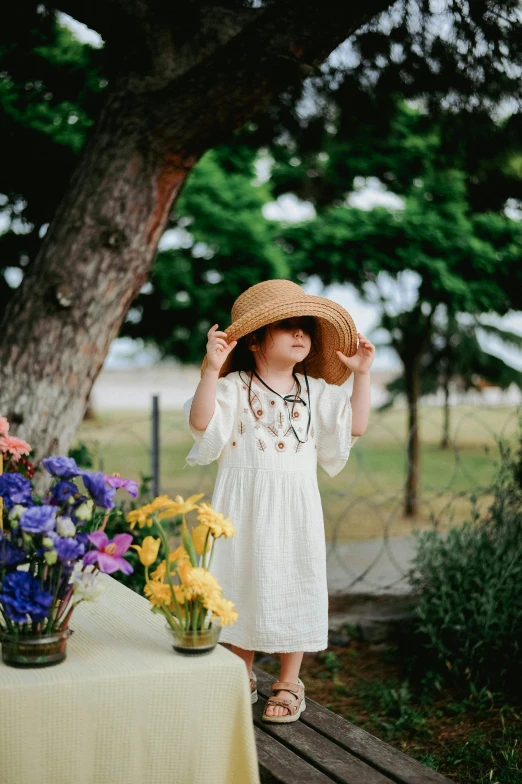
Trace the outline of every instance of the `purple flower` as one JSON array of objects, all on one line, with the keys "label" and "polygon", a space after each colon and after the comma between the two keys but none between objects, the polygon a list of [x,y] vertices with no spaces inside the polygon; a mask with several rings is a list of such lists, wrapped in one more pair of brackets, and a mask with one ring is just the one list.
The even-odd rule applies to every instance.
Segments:
[{"label": "purple flower", "polygon": [[0,544],[0,568],[9,567],[20,563],[24,560],[26,556],[23,550],[6,539],[4,539]]},{"label": "purple flower", "polygon": [[129,479],[124,479],[120,477],[116,474],[106,477],[106,482],[111,488],[118,489],[122,488],[126,490],[132,497],[136,498],[138,491],[138,484],[135,480]]},{"label": "purple flower", "polygon": [[107,476],[102,472],[82,472],[82,478],[85,486],[97,506],[107,509],[112,509],[114,505],[115,489],[111,488],[107,488],[106,483]]},{"label": "purple flower", "polygon": [[52,475],[59,478],[68,480],[80,475],[81,471],[78,467],[74,459],[69,457],[56,456],[52,456],[42,460],[42,464],[46,471]]},{"label": "purple flower", "polygon": [[122,557],[129,548],[133,539],[132,535],[126,534],[117,534],[113,540],[109,540],[106,534],[101,531],[96,531],[88,535],[89,541],[96,546],[96,550],[92,550],[86,553],[83,559],[84,565],[90,565],[97,562],[100,571],[109,574],[119,570],[126,574],[134,572],[132,566]]},{"label": "purple flower", "polygon": [[50,533],[55,527],[55,523],[56,507],[48,505],[41,506],[35,506],[25,511],[20,518],[20,526],[23,531],[32,534]]},{"label": "purple flower", "polygon": [[31,495],[31,486],[30,481],[17,472],[11,472],[0,475],[0,495],[4,500],[6,508],[10,509],[16,504],[21,504],[27,506],[32,506],[34,502]]},{"label": "purple flower", "polygon": [[85,549],[84,551],[87,550],[89,544],[88,535],[86,532],[83,532],[77,531],[75,538],[79,543],[83,544]]},{"label": "purple flower", "polygon": [[53,505],[62,505],[67,502],[70,497],[76,495],[78,492],[78,487],[73,482],[65,480],[60,480],[51,489],[46,497],[47,502]]},{"label": "purple flower", "polygon": [[53,598],[50,592],[41,590],[39,581],[28,572],[24,571],[15,571],[6,575],[3,580],[0,598],[6,617],[16,623],[26,623],[28,614],[32,621],[40,621],[48,615]]},{"label": "purple flower", "polygon": [[59,561],[63,564],[77,559],[85,554],[85,544],[77,540],[73,537],[66,537],[54,536],[54,546],[57,552]]}]

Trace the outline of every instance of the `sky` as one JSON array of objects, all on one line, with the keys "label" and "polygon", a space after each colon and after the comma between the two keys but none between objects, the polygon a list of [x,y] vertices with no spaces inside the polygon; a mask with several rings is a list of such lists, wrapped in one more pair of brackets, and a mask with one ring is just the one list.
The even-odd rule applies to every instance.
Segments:
[{"label": "sky", "polygon": [[[350,285],[335,285],[325,288],[320,280],[314,277],[303,286],[306,293],[327,297],[345,308],[351,315],[358,331],[373,340],[378,337],[374,330],[378,315],[375,307],[362,299]],[[114,340],[105,363],[105,368],[112,368],[150,365],[157,361],[157,352],[152,348],[144,348],[137,342],[126,338]],[[352,204],[362,209],[369,209],[378,204],[391,209],[401,208],[401,199],[386,191],[385,187],[375,178],[359,179],[357,191],[349,198]],[[276,202],[265,205],[264,213],[267,218],[293,222],[312,218],[315,210],[311,204],[299,201],[294,195],[281,196]],[[414,298],[417,284],[414,273],[404,273],[399,286],[391,281],[383,279],[383,287],[388,289],[391,304],[399,309],[404,306],[406,300]],[[95,47],[103,46],[103,42],[99,34],[65,14],[59,13],[60,21],[71,30],[78,39]],[[522,370],[522,353],[504,349],[498,342],[488,338],[482,341],[485,349],[500,356],[512,365]],[[400,363],[392,350],[379,346],[373,366],[375,370],[399,369]],[[490,319],[495,324],[522,334],[522,313],[513,312],[502,318]],[[268,176],[269,161],[260,161],[257,180],[261,181]],[[168,247],[169,239],[165,236],[161,246]]]}]

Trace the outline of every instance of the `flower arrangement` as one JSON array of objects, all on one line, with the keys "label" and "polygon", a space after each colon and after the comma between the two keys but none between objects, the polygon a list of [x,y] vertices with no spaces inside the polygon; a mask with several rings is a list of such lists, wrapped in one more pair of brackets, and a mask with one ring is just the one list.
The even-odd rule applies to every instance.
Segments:
[{"label": "flower arrangement", "polygon": [[[42,461],[42,466],[52,477],[52,484],[43,498],[35,496],[31,482],[35,470],[27,458],[32,448],[21,440],[8,436],[9,427],[6,418],[0,417],[0,594],[0,631],[3,641],[8,637],[19,639],[48,636],[67,630],[74,608],[82,601],[94,599],[99,593],[98,572],[113,573],[119,570],[127,574],[134,570],[124,557],[133,539],[131,534],[118,534],[110,541],[104,531],[117,488],[124,487],[133,498],[138,494],[137,482],[102,473],[81,470],[72,457],[51,456]],[[82,490],[77,484],[78,479],[84,484]],[[2,474],[2,459],[7,470]]]},{"label": "flower arrangement", "polygon": [[[231,521],[206,503],[197,503],[205,494],[196,494],[184,500],[180,495],[173,499],[166,495],[159,496],[150,503],[128,513],[127,521],[132,530],[137,525],[141,528],[148,526],[159,535],[155,538],[152,534],[145,537],[141,545],[133,545],[145,569],[146,584],[144,590],[152,606],[152,611],[163,614],[173,632],[182,632],[186,635],[194,635],[209,630],[218,618],[221,626],[233,624],[238,616],[233,603],[223,597],[221,587],[215,577],[209,573],[217,538],[229,538],[236,533]],[[172,551],[161,521],[182,516],[181,537],[182,544]],[[186,513],[197,511],[198,524],[190,533],[186,520]],[[149,568],[155,564],[161,549],[162,560],[151,574]]]}]

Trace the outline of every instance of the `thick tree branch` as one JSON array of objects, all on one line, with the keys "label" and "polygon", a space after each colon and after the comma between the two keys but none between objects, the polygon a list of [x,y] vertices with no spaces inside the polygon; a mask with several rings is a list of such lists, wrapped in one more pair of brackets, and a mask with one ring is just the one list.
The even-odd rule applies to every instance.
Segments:
[{"label": "thick tree branch", "polygon": [[[154,135],[167,141],[168,149],[188,149],[198,152],[224,135],[243,125],[249,117],[266,107],[277,93],[291,84],[299,81],[320,65],[333,50],[364,23],[391,5],[391,0],[369,0],[338,5],[338,0],[325,0],[321,2],[303,2],[299,0],[286,0],[285,2],[268,6],[258,18],[245,26],[242,31],[183,76],[148,96],[145,107]],[[197,117],[197,129],[193,123]]]}]

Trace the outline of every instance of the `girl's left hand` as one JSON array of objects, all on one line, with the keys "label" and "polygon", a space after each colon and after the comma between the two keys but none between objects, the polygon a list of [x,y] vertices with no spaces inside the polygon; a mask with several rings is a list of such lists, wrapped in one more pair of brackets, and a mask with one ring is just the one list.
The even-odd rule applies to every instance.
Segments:
[{"label": "girl's left hand", "polygon": [[357,333],[359,340],[358,348],[355,354],[350,358],[339,351],[335,351],[338,357],[353,373],[368,373],[375,357],[375,347],[362,333]]}]

